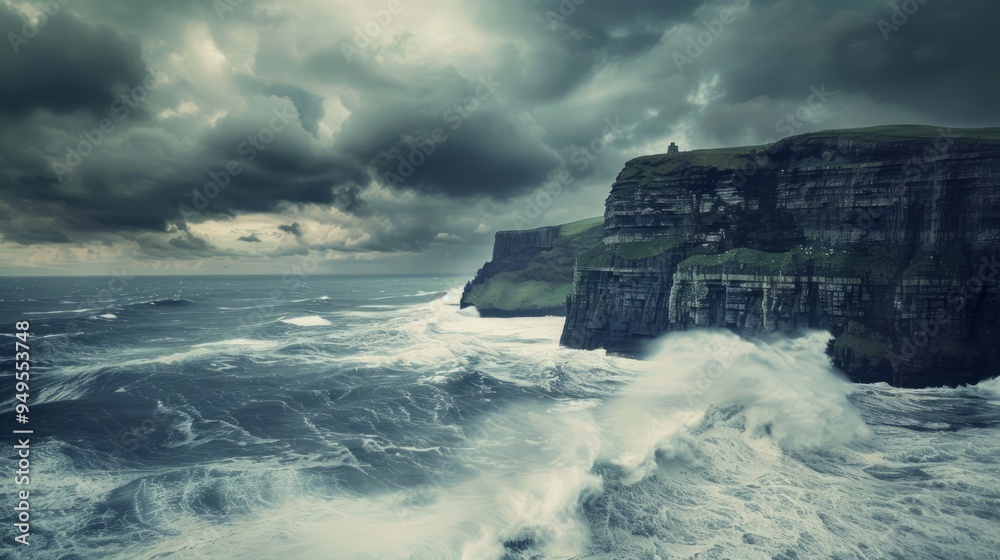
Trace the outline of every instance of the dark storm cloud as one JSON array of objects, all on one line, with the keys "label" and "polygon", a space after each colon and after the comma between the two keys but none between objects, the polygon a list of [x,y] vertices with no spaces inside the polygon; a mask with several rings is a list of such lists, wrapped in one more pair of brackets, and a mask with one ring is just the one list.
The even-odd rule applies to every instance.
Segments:
[{"label": "dark storm cloud", "polygon": [[387,173],[393,173],[402,179],[397,186],[454,196],[485,196],[508,197],[538,185],[560,162],[552,150],[528,131],[515,98],[508,102],[504,83],[496,80],[491,72],[466,78],[449,68],[434,72],[424,72],[407,80],[406,85],[389,88],[378,87],[368,92],[363,104],[356,106],[337,141],[340,149],[372,167],[376,176],[384,180]]},{"label": "dark storm cloud", "polygon": [[515,37],[528,34],[530,40],[509,42],[502,52],[498,65],[498,78],[505,82],[511,95],[530,103],[557,102],[608,64],[626,63],[650,50],[662,40],[664,32],[679,23],[691,20],[702,0],[627,0],[620,2],[575,2],[571,0],[522,0],[512,3],[491,3],[482,8],[481,18],[490,25]]},{"label": "dark storm cloud", "polygon": [[240,172],[230,178],[231,190],[213,200],[206,214],[246,210],[253,211],[269,211],[282,202],[301,203],[334,204],[338,201],[336,190],[338,186],[368,183],[367,171],[353,158],[336,152],[315,149],[311,146],[312,134],[305,129],[310,125],[303,123],[294,106],[277,97],[259,98],[252,109],[243,114],[224,118],[202,140],[202,159],[197,166],[189,166],[187,175],[179,178],[170,190],[183,193],[194,205],[192,191],[211,181],[213,176],[227,176],[226,167],[231,161],[239,164]]},{"label": "dark storm cloud", "polygon": [[19,213],[3,216],[3,220],[6,240],[23,245],[29,245],[41,243],[65,244],[72,242],[61,230],[60,226],[65,226],[57,219],[36,215]]},{"label": "dark storm cloud", "polygon": [[[761,95],[780,97],[801,94],[804,84],[834,83],[841,90],[866,94],[881,103],[900,103],[952,120],[969,121],[971,117],[994,120],[1000,115],[1000,105],[987,102],[1000,87],[1000,76],[994,71],[995,49],[988,46],[995,31],[995,17],[1000,11],[996,2],[981,0],[955,2],[911,0],[905,4],[920,7],[911,15],[902,14],[884,2],[881,10],[863,9],[849,4],[776,2],[750,15],[747,27],[734,29],[740,49],[727,49],[728,63],[724,62],[721,52],[713,56],[715,62],[726,65],[727,99],[747,99]],[[774,30],[778,36],[769,41],[752,40],[758,30]]]},{"label": "dark storm cloud", "polygon": [[26,26],[23,15],[0,3],[0,30],[4,35],[0,56],[0,67],[3,71],[0,87],[0,116],[20,118],[38,109],[63,114],[75,111],[87,111],[96,116],[103,116],[116,97],[142,81],[146,71],[138,44],[124,41],[115,30],[105,26],[95,26],[80,21],[64,11],[47,18],[42,25]]},{"label": "dark storm cloud", "polygon": [[[286,202],[336,204],[342,200],[337,186],[368,180],[365,170],[336,154],[319,152],[309,147],[310,133],[304,130],[293,106],[279,97],[257,98],[255,106],[238,117],[226,117],[213,129],[197,138],[198,149],[186,149],[169,133],[126,120],[109,136],[107,142],[123,140],[125,152],[99,146],[63,182],[54,174],[50,158],[39,157],[37,146],[26,145],[15,133],[0,139],[0,144],[6,145],[3,194],[11,205],[38,212],[39,216],[57,216],[61,219],[39,221],[27,229],[7,220],[2,225],[9,240],[27,244],[43,241],[87,240],[106,232],[162,231],[186,218],[179,211],[182,204],[199,218],[231,216],[240,211],[269,211]],[[93,131],[97,120],[62,121],[78,125],[62,134],[39,135],[38,125],[55,121],[40,116],[31,128],[28,124],[10,130],[36,136],[40,145],[48,145],[60,156],[80,142],[80,131]],[[235,161],[240,173],[231,176],[226,168]]]},{"label": "dark storm cloud", "polygon": [[501,199],[523,193],[537,186],[561,162],[552,150],[530,135],[525,124],[508,113],[485,106],[463,121],[459,129],[455,129],[435,117],[407,120],[405,114],[386,121],[398,130],[383,135],[358,138],[352,148],[359,150],[359,158],[375,161],[374,170],[388,184],[457,197],[489,196]]},{"label": "dark storm cloud", "polygon": [[[876,124],[889,117],[934,124],[996,125],[1000,112],[994,96],[1000,85],[992,58],[998,47],[992,28],[1000,9],[987,0],[927,0],[887,35],[878,20],[892,21],[893,7],[881,0],[821,1],[751,0],[683,69],[674,55],[685,53],[691,39],[712,28],[723,9],[746,5],[746,0],[637,0],[617,1],[527,0],[449,4],[455,16],[431,35],[419,27],[437,14],[412,4],[381,33],[386,42],[347,59],[342,46],[356,35],[355,20],[327,17],[328,3],[243,4],[219,16],[210,1],[137,2],[68,4],[18,51],[0,47],[0,228],[5,240],[23,244],[104,242],[110,234],[133,240],[146,256],[204,256],[223,252],[184,227],[185,220],[235,219],[245,212],[288,212],[281,229],[304,245],[311,226],[289,222],[306,207],[337,207],[366,235],[313,242],[342,251],[421,251],[436,242],[459,243],[463,233],[511,227],[489,211],[531,194],[562,168],[579,178],[569,192],[590,180],[604,190],[624,161],[642,152],[663,151],[670,135],[681,134],[700,146],[758,142],[777,135],[775,123],[819,87],[837,93],[808,128]],[[114,100],[163,63],[173,73],[66,178],[52,171],[107,114]],[[20,15],[0,3],[0,31],[19,31],[23,25]],[[582,169],[576,156],[596,142],[607,149]],[[446,38],[461,21],[470,26],[448,43]],[[623,129],[609,137],[605,130],[611,120]],[[181,204],[198,212],[182,216]]]},{"label": "dark storm cloud", "polygon": [[197,258],[206,258],[225,253],[213,247],[207,240],[188,231],[181,231],[175,236],[162,237],[146,233],[135,236],[135,241],[145,257],[161,259],[168,258],[180,258],[184,259]]},{"label": "dark storm cloud", "polygon": [[491,3],[483,8],[484,21],[514,32],[525,26],[533,27],[555,39],[590,55],[629,56],[648,49],[660,41],[665,30],[678,22],[690,20],[704,0],[624,0],[612,2],[561,0],[520,0],[506,3]]},{"label": "dark storm cloud", "polygon": [[296,222],[289,224],[283,224],[278,226],[279,230],[284,232],[291,233],[296,236],[301,235],[301,226]]},{"label": "dark storm cloud", "polygon": [[255,234],[248,235],[238,237],[238,241],[250,243],[262,243],[261,239]]}]

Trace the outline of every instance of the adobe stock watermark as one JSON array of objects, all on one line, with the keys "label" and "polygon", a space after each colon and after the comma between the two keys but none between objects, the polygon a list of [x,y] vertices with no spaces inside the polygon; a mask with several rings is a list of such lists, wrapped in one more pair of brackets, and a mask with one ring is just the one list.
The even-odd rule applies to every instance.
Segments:
[{"label": "adobe stock watermark", "polygon": [[930,318],[924,319],[919,322],[920,330],[900,342],[900,353],[891,352],[888,358],[894,370],[898,370],[898,366],[903,362],[911,362],[929,348],[931,341],[940,334],[942,327],[950,323],[954,315],[966,307],[972,297],[980,295],[988,282],[994,280],[1000,270],[1000,262],[995,254],[988,259],[982,256],[977,272],[964,283],[957,288],[950,290],[946,296],[946,303],[951,307],[945,308],[938,308]]},{"label": "adobe stock watermark", "polygon": [[[142,83],[132,88],[126,93],[121,94],[111,105],[108,111],[112,116],[105,117],[100,120],[97,127],[92,129],[83,129],[78,133],[79,141],[74,145],[65,147],[66,155],[62,162],[56,161],[50,165],[58,180],[62,182],[80,166],[84,160],[96,151],[108,137],[118,130],[118,124],[128,118],[140,105],[147,97],[149,93],[168,79],[166,74],[150,71],[144,79]],[[117,117],[117,121],[111,117]]]},{"label": "adobe stock watermark", "polygon": [[902,2],[890,2],[893,9],[888,19],[880,18],[876,24],[885,41],[889,41],[891,34],[897,32],[910,21],[910,18],[916,14],[923,5],[927,4],[928,0],[902,0]]},{"label": "adobe stock watermark", "polygon": [[380,169],[393,163],[397,163],[394,171],[386,171],[381,175],[384,183],[396,186],[401,185],[415,173],[417,168],[423,165],[436,151],[438,146],[447,142],[448,136],[441,127],[428,131],[419,131],[415,134],[404,136],[403,141],[408,147],[407,153],[403,154],[396,146],[387,151],[383,150],[371,161],[370,166],[375,169]]},{"label": "adobe stock watermark", "polygon": [[496,98],[496,91],[503,84],[493,80],[493,75],[489,74],[485,77],[480,76],[477,80],[478,84],[474,89],[473,93],[443,112],[442,119],[450,126],[453,131],[457,131],[467,119],[471,117],[482,105],[488,101],[499,102]]},{"label": "adobe stock watermark", "polygon": [[821,84],[818,88],[815,85],[810,87],[811,94],[805,100],[802,104],[797,107],[795,111],[787,114],[776,122],[775,127],[776,132],[788,136],[796,134],[806,123],[813,121],[816,112],[826,105],[835,94],[825,89],[825,84]]},{"label": "adobe stock watermark", "polygon": [[[107,282],[107,287],[100,290],[95,294],[90,295],[81,304],[84,309],[102,309],[104,303],[114,301],[114,295],[127,288],[135,276],[126,275],[124,267],[120,269],[111,271],[111,276]],[[68,321],[64,329],[67,334],[76,334],[84,332],[78,321]]]},{"label": "adobe stock watermark", "polygon": [[[524,210],[520,212],[515,211],[511,216],[515,229],[524,229],[532,223],[542,217],[547,209],[565,192],[565,188],[573,184],[576,179],[566,168],[562,168],[551,176],[549,180],[545,183],[526,199]],[[625,130],[620,121],[620,117],[615,116],[614,121],[610,118],[605,119],[606,127],[584,147],[578,148],[571,154],[570,161],[579,173],[583,173],[608,150],[611,145],[624,136]]]},{"label": "adobe stock watermark", "polygon": [[341,41],[340,48],[346,60],[351,64],[355,56],[363,55],[374,39],[378,37],[397,15],[403,12],[404,6],[400,0],[390,0],[384,8],[370,13],[370,19],[363,24],[353,27],[354,33],[352,42]]},{"label": "adobe stock watermark", "polygon": [[[395,162],[395,169],[382,172],[381,177],[384,183],[399,186],[407,180],[437,151],[438,147],[449,140],[448,134],[443,127],[437,127],[430,131],[418,131],[412,135],[401,137],[409,149],[405,155],[395,146],[388,150],[383,150],[369,163],[370,169],[381,170]],[[497,102],[496,91],[502,84],[493,80],[492,74],[479,78],[473,93],[444,110],[441,117],[452,131],[456,131],[486,103],[490,101]]]},{"label": "adobe stock watermark", "polygon": [[235,11],[235,9],[243,4],[244,0],[213,0],[213,7],[220,21],[225,21],[225,14]]},{"label": "adobe stock watermark", "polygon": [[212,171],[208,173],[209,180],[200,189],[196,187],[184,196],[191,197],[191,207],[183,202],[178,205],[178,211],[186,223],[208,207],[211,202],[229,186],[233,178],[241,174],[245,167],[253,163],[257,158],[293,120],[298,117],[287,105],[284,109],[272,108],[273,115],[267,126],[260,128],[256,134],[250,135],[237,146],[237,152],[243,157],[239,160],[235,159],[229,160],[222,169]]},{"label": "adobe stock watermark", "polygon": [[194,560],[203,560],[213,558],[205,549],[206,545],[212,544],[222,538],[223,534],[213,527],[207,527],[194,534],[188,535],[185,541],[183,550],[185,557]]},{"label": "adobe stock watermark", "polygon": [[550,29],[557,30],[560,24],[565,25],[566,20],[575,13],[578,7],[584,4],[587,0],[561,0],[557,6],[558,12],[551,10],[547,10],[544,15]]},{"label": "adobe stock watermark", "polygon": [[[806,98],[804,102],[797,107],[795,111],[788,113],[777,120],[774,127],[775,131],[787,137],[795,134],[808,122],[814,118],[814,113],[820,110],[836,93],[825,90],[825,84],[821,84],[818,88],[814,86],[809,87],[811,92]],[[769,156],[781,146],[775,138],[769,138],[763,142],[768,146],[763,150],[752,151],[744,164],[735,170],[732,185],[738,188],[743,186],[748,180],[759,172],[761,164],[758,160],[765,156]]]},{"label": "adobe stock watermark", "polygon": [[695,373],[695,378],[691,383],[687,384],[683,390],[690,407],[696,407],[710,387],[721,379],[724,373],[730,369],[737,358],[745,353],[745,349],[738,342],[730,341],[726,344],[709,344],[705,346],[704,351],[711,354],[710,360],[703,364]]},{"label": "adobe stock watermark", "polygon": [[738,15],[749,7],[751,0],[738,0],[733,6],[721,10],[718,17],[709,21],[701,20],[704,29],[692,36],[687,37],[687,45],[683,53],[676,51],[672,52],[672,58],[680,73],[684,73],[684,67],[693,64],[695,60],[704,54],[705,50],[710,48],[722,35],[727,27],[735,22]]},{"label": "adobe stock watermark", "polygon": [[932,145],[928,145],[920,156],[911,157],[904,165],[904,172],[905,178],[894,184],[890,192],[886,196],[870,207],[863,210],[855,222],[855,227],[862,230],[862,238],[867,236],[873,226],[885,215],[886,207],[902,198],[905,194],[907,182],[920,181],[935,168],[937,162],[948,157],[957,137],[950,127],[946,129],[938,129],[939,137]]},{"label": "adobe stock watermark", "polygon": [[277,307],[288,303],[286,290],[291,291],[297,290],[305,286],[308,279],[317,272],[321,261],[313,251],[309,251],[297,263],[289,267],[283,274],[281,278],[281,286],[272,290],[265,299],[256,301],[252,311],[242,318],[239,327],[240,332],[246,332],[268,321],[267,313],[274,311]]},{"label": "adobe stock watermark", "polygon": [[49,22],[53,18],[61,11],[62,7],[70,3],[71,0],[48,0],[41,4],[42,11],[39,13],[37,22],[32,22],[24,18],[24,24],[18,33],[11,31],[7,33],[7,37],[12,49],[15,54],[19,54],[21,47],[29,43],[31,39],[35,38],[41,29],[45,27]]},{"label": "adobe stock watermark", "polygon": [[157,430],[161,425],[167,422],[168,416],[157,407],[151,415],[143,420],[138,424],[120,433],[117,441],[122,448],[130,452],[134,452],[147,442],[151,434]]}]

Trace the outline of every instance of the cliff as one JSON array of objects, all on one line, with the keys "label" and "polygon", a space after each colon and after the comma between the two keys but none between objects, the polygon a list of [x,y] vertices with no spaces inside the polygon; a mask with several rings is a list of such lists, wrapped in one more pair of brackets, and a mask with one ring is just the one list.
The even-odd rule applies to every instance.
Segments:
[{"label": "cliff", "polygon": [[493,258],[466,288],[462,306],[476,305],[484,315],[566,314],[562,345],[640,356],[649,342],[666,332],[698,328],[725,328],[748,337],[813,329],[827,329],[834,337],[828,350],[833,362],[854,380],[914,387],[969,383],[1000,374],[1000,260],[1000,129],[939,129],[914,125],[820,132],[785,139],[767,146],[697,151],[640,157],[625,164],[606,201],[603,231],[597,220],[520,232],[498,232]]},{"label": "cliff", "polygon": [[726,328],[749,337],[775,332],[792,333],[804,329],[828,329],[835,337],[829,349],[833,362],[857,382],[883,381],[900,386],[957,385],[1000,374],[1000,299],[996,281],[1000,270],[1000,129],[940,130],[927,127],[901,126],[824,132],[789,138],[768,146],[687,152],[642,157],[628,162],[619,175],[606,202],[603,244],[580,256],[561,343],[574,348],[602,348],[629,355],[641,354],[647,342],[668,331],[698,328]]},{"label": "cliff", "polygon": [[473,280],[466,285],[461,302],[461,308],[475,306],[481,315],[492,317],[566,315],[566,299],[572,288],[574,264],[578,255],[602,243],[602,219],[598,217],[559,226],[553,226],[521,231],[502,231],[496,233],[492,260],[486,263]]}]

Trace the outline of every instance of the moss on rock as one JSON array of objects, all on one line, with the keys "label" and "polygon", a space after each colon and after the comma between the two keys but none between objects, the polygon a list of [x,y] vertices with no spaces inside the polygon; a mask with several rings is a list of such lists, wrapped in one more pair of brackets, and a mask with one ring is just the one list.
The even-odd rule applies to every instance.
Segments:
[{"label": "moss on rock", "polygon": [[803,264],[796,261],[794,252],[780,253],[770,253],[753,249],[740,248],[727,251],[723,253],[695,255],[681,262],[678,266],[678,271],[698,267],[713,267],[731,265],[737,266],[741,269],[750,269],[771,274],[783,273],[788,274],[798,274],[804,271]]},{"label": "moss on rock", "polygon": [[695,255],[678,264],[678,271],[697,267],[738,266],[740,270],[771,274],[802,275],[811,273],[817,276],[862,278],[874,284],[887,284],[892,282],[901,264],[901,256],[896,248],[875,246],[848,250],[817,246],[800,246],[786,252],[776,253],[744,248],[732,249],[723,253]]},{"label": "moss on rock", "polygon": [[667,234],[648,241],[628,242],[619,244],[615,252],[616,256],[630,260],[636,260],[655,256],[682,245],[686,239],[686,233],[680,229],[676,229]]}]

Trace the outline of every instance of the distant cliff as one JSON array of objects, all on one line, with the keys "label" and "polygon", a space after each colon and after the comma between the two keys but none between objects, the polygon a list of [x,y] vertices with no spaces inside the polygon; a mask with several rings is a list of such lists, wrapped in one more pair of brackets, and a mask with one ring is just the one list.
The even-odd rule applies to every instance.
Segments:
[{"label": "distant cliff", "polygon": [[696,328],[725,328],[749,337],[775,332],[792,333],[802,329],[827,329],[835,336],[828,351],[834,363],[857,382],[883,381],[900,386],[957,385],[1000,374],[1000,180],[1000,129],[946,130],[912,125],[822,132],[789,138],[768,146],[686,152],[642,157],[626,163],[606,201],[603,243],[579,254],[562,339],[564,345],[639,356],[649,341],[666,332]]},{"label": "distant cliff", "polygon": [[598,217],[559,226],[553,226],[521,231],[502,231],[496,233],[492,260],[484,265],[473,280],[467,284],[461,302],[462,307],[475,306],[482,316],[538,316],[566,314],[566,299],[572,288],[574,266],[577,255],[603,243],[602,219]]}]

